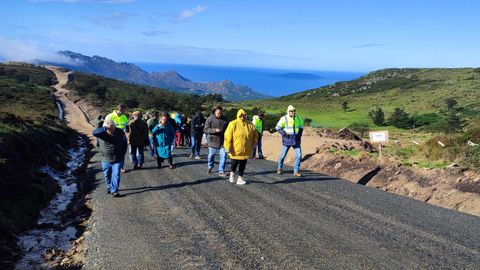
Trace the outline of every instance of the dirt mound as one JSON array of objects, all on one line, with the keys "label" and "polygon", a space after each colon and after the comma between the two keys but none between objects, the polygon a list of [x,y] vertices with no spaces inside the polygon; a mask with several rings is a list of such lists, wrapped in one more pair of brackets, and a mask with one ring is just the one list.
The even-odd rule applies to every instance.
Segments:
[{"label": "dirt mound", "polygon": [[352,132],[347,128],[342,128],[338,133],[338,139],[351,140],[361,141],[361,140],[357,135]]},{"label": "dirt mound", "polygon": [[[372,160],[367,153],[377,151],[370,143],[356,140],[348,131],[344,131],[342,136],[349,139],[338,139],[340,134],[327,129],[322,130],[314,130],[309,133],[319,132],[315,135],[306,136],[302,138],[302,163],[301,168],[318,172],[348,180],[352,182],[361,184],[447,208],[475,215],[480,216],[480,171],[466,170],[460,167],[452,167],[448,169],[417,169],[403,166],[399,160],[391,157],[384,157]],[[281,140],[280,136],[266,136],[263,141],[264,153],[268,159],[277,161],[280,154]],[[339,150],[361,150],[360,154],[356,157],[337,154]],[[284,161],[291,166],[295,159],[291,150]]]}]

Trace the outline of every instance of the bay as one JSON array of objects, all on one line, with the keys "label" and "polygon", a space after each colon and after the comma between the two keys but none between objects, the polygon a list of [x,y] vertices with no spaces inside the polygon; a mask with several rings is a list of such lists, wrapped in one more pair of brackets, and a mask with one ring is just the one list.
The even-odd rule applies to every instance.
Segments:
[{"label": "bay", "polygon": [[281,69],[261,68],[214,66],[177,64],[155,63],[135,63],[143,69],[149,72],[161,72],[174,70],[189,80],[203,82],[228,80],[232,81],[236,84],[248,86],[256,91],[276,97],[290,94],[331,84],[336,82],[353,80],[367,73],[359,72],[325,71],[290,69]]}]

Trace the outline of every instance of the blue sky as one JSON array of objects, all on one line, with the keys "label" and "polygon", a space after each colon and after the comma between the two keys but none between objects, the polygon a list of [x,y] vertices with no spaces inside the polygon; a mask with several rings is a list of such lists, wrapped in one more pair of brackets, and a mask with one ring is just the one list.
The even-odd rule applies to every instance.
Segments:
[{"label": "blue sky", "polygon": [[480,37],[478,33],[480,1],[410,0],[395,1],[299,0],[295,1],[247,0],[238,1],[228,0],[156,0],[17,0],[0,2],[0,59],[30,61],[34,59],[59,60],[53,53],[60,50],[70,50],[84,54],[105,56],[117,61],[170,63],[325,70],[359,71],[363,72],[390,67],[480,67]]}]

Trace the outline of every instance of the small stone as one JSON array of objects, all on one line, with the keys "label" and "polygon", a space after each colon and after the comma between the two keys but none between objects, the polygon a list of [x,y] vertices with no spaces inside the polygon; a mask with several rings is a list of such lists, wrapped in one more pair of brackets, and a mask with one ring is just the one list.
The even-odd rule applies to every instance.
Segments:
[{"label": "small stone", "polygon": [[334,167],[336,170],[340,168],[342,165],[340,162],[338,163],[336,163],[336,165]]},{"label": "small stone", "polygon": [[460,166],[456,163],[453,163],[448,166],[447,167],[448,169]]},{"label": "small stone", "polygon": [[397,171],[395,174],[395,175],[399,175],[401,172],[402,171]]}]

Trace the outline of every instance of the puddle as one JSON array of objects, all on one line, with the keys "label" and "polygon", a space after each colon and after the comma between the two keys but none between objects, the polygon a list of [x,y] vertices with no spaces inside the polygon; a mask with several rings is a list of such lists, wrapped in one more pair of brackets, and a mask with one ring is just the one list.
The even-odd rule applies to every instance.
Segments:
[{"label": "puddle", "polygon": [[49,267],[43,258],[47,251],[55,248],[55,253],[67,252],[71,245],[73,240],[75,240],[76,228],[65,223],[62,219],[62,212],[66,210],[74,195],[77,191],[76,177],[73,173],[85,162],[86,153],[88,149],[87,146],[88,141],[79,137],[78,142],[79,147],[68,151],[68,155],[70,160],[67,164],[67,169],[61,172],[47,166],[42,168],[41,171],[47,174],[55,180],[61,188],[60,192],[56,194],[47,207],[41,212],[35,228],[20,236],[17,244],[22,252],[22,257],[16,265],[16,269],[48,269]]},{"label": "puddle", "polygon": [[64,120],[64,115],[65,115],[63,107],[63,105],[59,100],[55,100],[56,105],[58,112],[58,116],[60,120]]}]

